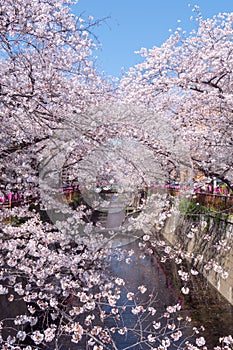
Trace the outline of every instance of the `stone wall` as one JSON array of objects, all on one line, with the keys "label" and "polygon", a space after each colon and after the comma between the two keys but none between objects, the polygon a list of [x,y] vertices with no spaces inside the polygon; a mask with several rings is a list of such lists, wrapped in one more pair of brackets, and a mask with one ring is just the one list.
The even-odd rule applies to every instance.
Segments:
[{"label": "stone wall", "polygon": [[[217,290],[233,305],[233,218],[223,214],[215,213],[217,214],[211,213],[195,215],[181,215],[179,212],[175,213],[167,220],[163,234],[164,238],[173,245],[180,243],[185,250],[196,255],[203,255],[203,261],[197,265],[198,269]],[[210,267],[213,263],[216,268],[205,269],[208,262]],[[228,272],[228,278],[223,274],[220,267],[224,270]]]}]

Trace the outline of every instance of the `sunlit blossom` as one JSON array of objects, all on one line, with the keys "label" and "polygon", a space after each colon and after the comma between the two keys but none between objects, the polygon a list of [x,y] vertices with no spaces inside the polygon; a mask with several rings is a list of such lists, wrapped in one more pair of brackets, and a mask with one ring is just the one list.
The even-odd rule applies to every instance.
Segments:
[{"label": "sunlit blossom", "polygon": [[44,330],[44,335],[46,343],[47,342],[51,342],[55,337],[55,332],[57,327],[54,324],[53,326],[48,328]]},{"label": "sunlit blossom", "polygon": [[125,281],[121,278],[116,278],[115,281],[116,284],[120,286],[120,285],[124,285],[125,283]]},{"label": "sunlit blossom", "polygon": [[140,305],[139,306],[133,307],[131,310],[131,312],[135,315],[139,314],[139,313],[144,311],[144,307]]},{"label": "sunlit blossom", "polygon": [[156,313],[158,311],[153,307],[148,307],[148,310],[153,317]]},{"label": "sunlit blossom", "polygon": [[93,350],[103,350],[104,349],[103,346],[99,345],[95,345],[93,348]]},{"label": "sunlit blossom", "polygon": [[196,344],[199,346],[204,346],[206,342],[205,341],[204,337],[201,337],[196,339]]},{"label": "sunlit blossom", "polygon": [[128,292],[126,297],[127,297],[128,300],[133,300],[134,294],[133,292]]},{"label": "sunlit blossom", "polygon": [[127,328],[125,327],[121,328],[118,330],[118,333],[121,335],[125,335],[123,334],[127,333]]},{"label": "sunlit blossom", "polygon": [[180,330],[176,332],[171,334],[171,337],[175,340],[173,341],[178,341],[182,336],[182,332]]},{"label": "sunlit blossom", "polygon": [[31,336],[32,339],[35,343],[37,345],[41,344],[42,340],[43,342],[44,336],[42,333],[39,332],[41,331],[34,331]]},{"label": "sunlit blossom", "polygon": [[184,294],[189,294],[190,289],[186,286],[185,288],[185,286],[181,288],[181,292]]},{"label": "sunlit blossom", "polygon": [[153,328],[157,330],[158,329],[161,327],[161,322],[153,322]]},{"label": "sunlit blossom", "polygon": [[147,290],[147,288],[143,285],[142,285],[138,287],[138,289],[143,295]]},{"label": "sunlit blossom", "polygon": [[147,338],[149,342],[154,343],[156,341],[156,337],[155,337],[151,334],[149,334]]},{"label": "sunlit blossom", "polygon": [[25,331],[18,331],[17,335],[16,336],[19,340],[24,341],[26,337],[26,335],[27,335]]}]

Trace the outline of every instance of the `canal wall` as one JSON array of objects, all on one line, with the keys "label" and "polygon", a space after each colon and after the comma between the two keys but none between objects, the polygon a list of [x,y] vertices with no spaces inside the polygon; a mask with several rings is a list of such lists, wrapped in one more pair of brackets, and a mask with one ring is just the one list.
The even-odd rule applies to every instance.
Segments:
[{"label": "canal wall", "polygon": [[196,267],[203,276],[233,305],[233,217],[225,214],[213,213],[193,215],[182,214],[177,211],[172,214],[170,218],[167,219],[163,232],[164,238],[172,245],[179,243],[184,250],[195,255],[195,256],[199,255],[203,256],[203,260],[199,262]]}]

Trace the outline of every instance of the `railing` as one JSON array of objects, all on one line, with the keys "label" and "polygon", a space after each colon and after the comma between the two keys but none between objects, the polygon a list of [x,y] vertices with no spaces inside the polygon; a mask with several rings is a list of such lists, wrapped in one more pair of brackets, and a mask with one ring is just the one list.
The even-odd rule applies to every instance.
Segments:
[{"label": "railing", "polygon": [[8,208],[10,209],[14,207],[18,207],[34,203],[39,199],[39,195],[35,196],[30,195],[26,196],[17,194],[9,194],[3,197],[0,197],[0,210],[4,208]]},{"label": "railing", "polygon": [[225,212],[227,214],[233,214],[233,195],[227,195],[214,193],[202,192],[196,192],[194,196],[193,197],[197,203],[208,208],[209,210],[213,210],[221,212]]},{"label": "railing", "polygon": [[[27,195],[20,193],[11,193],[0,196],[0,209],[5,208],[11,208],[26,205],[34,202],[40,199],[40,194],[34,195]],[[77,186],[65,186],[62,188],[58,189],[56,198],[63,201],[68,203],[72,202],[76,198],[81,197],[80,191],[85,187]],[[102,185],[98,187],[106,193],[113,193],[117,192],[117,188],[113,186],[109,186],[105,185]],[[137,203],[142,199],[144,191],[139,192],[135,197],[132,206],[137,206]]]},{"label": "railing", "polygon": [[[228,214],[233,214],[233,195],[215,192],[214,193],[206,192],[201,192],[197,189],[193,195],[193,199],[198,203],[203,206],[211,210],[220,211],[224,212]],[[0,197],[0,208],[12,208],[17,206],[21,206],[36,202],[40,197],[39,195],[29,196],[21,194],[16,193],[14,194],[8,194],[4,196]],[[78,187],[76,186],[69,186],[59,190],[59,196],[61,196],[61,199],[68,203],[72,202],[74,198],[79,194]],[[179,194],[180,190],[179,186],[170,186],[166,185],[166,190],[170,195],[175,196]],[[138,206],[138,202],[136,205],[136,202],[140,201],[142,197],[142,193],[141,193],[134,197],[134,204],[132,204],[132,207]],[[155,189],[158,191],[158,188]]]}]

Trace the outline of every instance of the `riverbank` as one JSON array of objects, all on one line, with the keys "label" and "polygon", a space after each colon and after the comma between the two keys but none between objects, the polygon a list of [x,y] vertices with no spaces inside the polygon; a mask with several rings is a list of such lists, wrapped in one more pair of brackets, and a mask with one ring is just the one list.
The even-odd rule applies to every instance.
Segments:
[{"label": "riverbank", "polygon": [[188,253],[203,256],[203,260],[197,266],[198,269],[208,281],[227,301],[233,305],[233,248],[233,218],[223,214],[207,213],[199,215],[184,215],[177,212],[172,214],[170,218],[168,218],[163,231],[164,238],[172,245],[179,243]]}]

